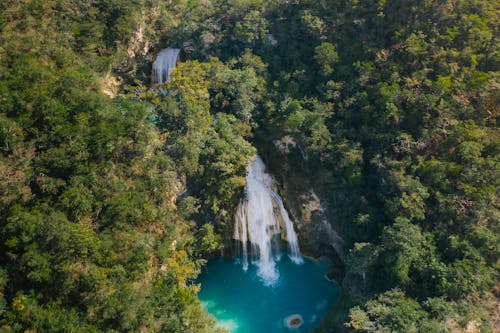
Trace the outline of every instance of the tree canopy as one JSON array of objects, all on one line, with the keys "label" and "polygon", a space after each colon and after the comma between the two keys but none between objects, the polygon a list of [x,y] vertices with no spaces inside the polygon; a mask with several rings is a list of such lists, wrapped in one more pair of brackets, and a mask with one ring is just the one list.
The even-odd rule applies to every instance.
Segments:
[{"label": "tree canopy", "polygon": [[[498,195],[499,169],[498,94],[499,62],[499,7],[496,1],[478,0],[439,1],[393,0],[376,1],[148,0],[7,0],[0,2],[0,327],[2,331],[99,332],[217,332],[213,319],[200,306],[194,281],[208,256],[230,250],[233,213],[243,193],[247,163],[258,149],[281,184],[295,183],[299,192],[313,189],[321,198],[331,225],[346,240],[345,274],[341,301],[317,331],[406,332],[464,331],[468,326],[493,333],[498,299],[499,218]],[[170,82],[163,84],[164,95],[150,82],[151,62],[162,47],[181,47],[181,56]]]}]

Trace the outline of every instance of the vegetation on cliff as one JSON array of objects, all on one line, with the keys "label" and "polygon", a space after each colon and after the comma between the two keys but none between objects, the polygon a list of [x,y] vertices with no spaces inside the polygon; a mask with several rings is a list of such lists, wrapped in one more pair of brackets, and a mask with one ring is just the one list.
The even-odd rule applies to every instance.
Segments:
[{"label": "vegetation on cliff", "polygon": [[[315,188],[326,208],[331,221],[346,240],[346,274],[341,305],[325,321],[320,331],[405,332],[442,332],[476,328],[486,332],[495,330],[493,315],[498,301],[499,215],[498,205],[499,143],[498,129],[499,5],[487,0],[287,1],[38,0],[4,1],[0,4],[0,326],[4,331],[127,331],[214,332],[213,323],[196,301],[196,287],[188,283],[198,274],[205,255],[221,249],[221,238],[230,232],[232,214],[242,192],[246,164],[255,151],[249,141],[255,134],[255,146],[281,163],[270,162],[279,178],[300,177],[304,188]],[[149,90],[150,56],[164,46],[182,47],[182,59],[164,97]],[[288,143],[286,149],[276,147],[279,141]]]}]

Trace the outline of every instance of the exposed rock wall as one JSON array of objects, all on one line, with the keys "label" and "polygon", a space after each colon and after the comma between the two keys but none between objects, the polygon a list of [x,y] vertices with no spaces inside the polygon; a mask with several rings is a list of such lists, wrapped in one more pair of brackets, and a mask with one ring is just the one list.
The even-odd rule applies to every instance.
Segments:
[{"label": "exposed rock wall", "polygon": [[341,283],[345,275],[344,265],[345,247],[345,243],[341,236],[335,231],[328,219],[327,207],[323,204],[321,199],[313,189],[301,193],[289,187],[285,180],[283,184],[282,196],[295,224],[301,249],[304,255],[315,257],[326,257],[332,262],[331,271],[328,273],[329,277]]},{"label": "exposed rock wall", "polygon": [[344,262],[347,249],[347,245],[342,236],[335,228],[336,224],[333,217],[333,207],[330,207],[325,197],[320,185],[300,171],[295,165],[291,165],[291,160],[290,156],[296,149],[294,140],[290,137],[285,137],[270,143],[258,142],[257,144],[270,173],[277,179],[279,186],[279,192],[294,224],[298,237],[301,251],[303,255],[316,258],[325,257],[332,261],[331,270],[327,275],[339,283],[345,279],[345,266]]}]

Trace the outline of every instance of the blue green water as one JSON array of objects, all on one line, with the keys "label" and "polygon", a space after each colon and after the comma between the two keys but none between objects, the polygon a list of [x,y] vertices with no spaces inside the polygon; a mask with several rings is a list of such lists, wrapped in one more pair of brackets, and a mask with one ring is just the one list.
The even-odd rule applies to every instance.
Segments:
[{"label": "blue green water", "polygon": [[[257,266],[252,264],[244,271],[238,259],[215,259],[209,261],[197,282],[201,284],[201,290],[198,296],[203,305],[218,321],[218,325],[226,328],[232,333],[275,333],[296,332],[307,333],[319,325],[322,318],[335,302],[341,289],[338,284],[327,281],[324,276],[328,268],[328,263],[304,258],[304,263],[300,265],[294,264],[285,254],[277,264],[280,276],[277,282],[271,286],[266,286],[257,275]],[[288,329],[284,323],[285,318],[294,314],[300,314],[304,320],[301,327],[297,329]]]}]

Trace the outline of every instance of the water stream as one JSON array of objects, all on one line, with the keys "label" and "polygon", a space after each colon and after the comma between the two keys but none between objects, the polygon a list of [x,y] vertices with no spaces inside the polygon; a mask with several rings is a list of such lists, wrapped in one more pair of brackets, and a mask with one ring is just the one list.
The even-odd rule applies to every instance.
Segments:
[{"label": "water stream", "polygon": [[[338,296],[340,288],[338,284],[326,280],[325,275],[328,269],[328,263],[301,257],[297,235],[281,198],[276,190],[276,182],[265,170],[265,165],[260,157],[256,156],[249,165],[246,178],[247,183],[245,197],[239,204],[235,217],[234,238],[238,247],[237,256],[231,260],[222,258],[210,260],[197,281],[202,286],[198,296],[203,305],[217,320],[217,325],[226,329],[232,333],[264,333],[309,332],[319,325],[322,318],[335,302]],[[282,240],[287,242],[286,250],[282,251]]]},{"label": "water stream", "polygon": [[265,172],[265,165],[260,157],[256,156],[249,166],[246,178],[246,196],[239,204],[235,218],[234,238],[237,242],[237,248],[242,257],[243,270],[248,269],[248,247],[250,247],[250,254],[253,261],[258,267],[258,274],[265,284],[271,285],[276,282],[280,274],[276,268],[276,262],[281,256],[281,236],[288,242],[290,257],[297,265],[303,262],[300,252],[297,237],[292,223],[280,197],[276,191],[276,182],[270,175]]},{"label": "water stream", "polygon": [[173,68],[175,68],[180,51],[180,49],[174,48],[165,48],[159,52],[153,64],[152,81],[155,84],[160,84],[170,80],[170,76]]}]

